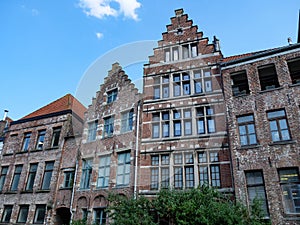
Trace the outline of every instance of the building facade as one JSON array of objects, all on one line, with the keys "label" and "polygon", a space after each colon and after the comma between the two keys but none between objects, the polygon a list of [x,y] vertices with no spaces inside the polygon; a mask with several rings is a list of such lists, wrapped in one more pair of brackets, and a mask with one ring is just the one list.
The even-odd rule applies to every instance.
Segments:
[{"label": "building facade", "polygon": [[75,161],[74,157],[78,150],[77,145],[75,140],[82,130],[83,114],[86,108],[69,94],[28,115],[19,120],[11,122],[7,134],[3,150],[1,162],[0,189],[0,223],[5,224],[13,224],[17,223],[26,224],[68,224],[71,213],[70,208],[72,193],[73,180],[75,169]]},{"label": "building facade", "polygon": [[203,185],[210,185],[230,194],[233,190],[230,161],[230,154],[227,136],[225,118],[225,107],[221,85],[221,76],[218,64],[223,57],[219,48],[219,42],[215,37],[212,43],[203,35],[183,11],[183,9],[175,10],[175,16],[171,18],[171,24],[167,25],[167,31],[162,34],[163,39],[158,42],[158,47],[154,49],[154,55],[149,57],[149,63],[144,66],[144,80],[142,118],[142,131],[140,151],[139,190],[139,195],[154,196],[161,189],[166,188],[185,189],[197,187]]},{"label": "building facade", "polygon": [[238,56],[225,58],[222,64],[222,72],[227,115],[228,132],[231,152],[235,191],[235,196],[245,204],[251,205],[256,197],[262,201],[265,217],[270,219],[273,224],[300,224],[300,178],[299,174],[300,158],[300,88],[300,43],[280,48]]},{"label": "building facade", "polygon": [[108,204],[107,196],[109,192],[114,192],[121,195],[132,197],[137,189],[136,179],[135,174],[137,174],[137,156],[139,139],[139,135],[138,131],[139,127],[139,104],[141,97],[138,90],[125,73],[119,64],[115,63],[112,67],[92,102],[85,115],[85,120],[83,134],[80,149],[79,165],[76,182],[74,200],[73,204],[74,220],[83,219],[89,223],[100,224],[105,224],[109,223],[105,209]]}]

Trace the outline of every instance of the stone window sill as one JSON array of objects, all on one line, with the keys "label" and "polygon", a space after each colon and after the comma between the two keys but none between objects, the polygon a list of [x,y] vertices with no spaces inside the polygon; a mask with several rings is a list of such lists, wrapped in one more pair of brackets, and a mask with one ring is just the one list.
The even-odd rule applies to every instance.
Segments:
[{"label": "stone window sill", "polygon": [[281,141],[269,143],[269,146],[282,145],[290,144],[294,144],[297,142],[294,140],[288,140],[286,141]]}]

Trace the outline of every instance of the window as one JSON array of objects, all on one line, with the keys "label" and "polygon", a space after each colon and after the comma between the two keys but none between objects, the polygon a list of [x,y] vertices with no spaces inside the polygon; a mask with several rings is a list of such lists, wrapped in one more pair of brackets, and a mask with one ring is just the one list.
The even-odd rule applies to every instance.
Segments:
[{"label": "window", "polygon": [[165,52],[164,56],[165,54],[165,62],[167,62],[171,61],[170,53],[170,49],[165,49],[164,54]]},{"label": "window", "polygon": [[262,91],[265,90],[273,89],[279,87],[279,84],[276,72],[275,65],[273,64],[265,66],[263,66],[258,68],[258,71],[261,88]]},{"label": "window", "polygon": [[182,45],[182,58],[185,59],[189,58],[190,57],[196,57],[197,55],[197,44],[195,43],[193,44]]},{"label": "window", "polygon": [[14,205],[4,205],[4,206],[1,222],[4,223],[8,223],[10,222],[13,206]]},{"label": "window", "polygon": [[183,95],[189,95],[191,94],[190,85],[190,76],[189,74],[185,72],[186,73],[177,74],[173,74],[173,95],[174,97],[181,96],[181,93],[183,93]]},{"label": "window", "polygon": [[216,132],[215,127],[214,110],[212,107],[206,106],[204,107],[202,107],[196,108],[197,124],[197,130],[198,134],[201,134],[212,133]]},{"label": "window", "polygon": [[94,120],[96,121],[93,121],[89,123],[88,124],[88,136],[87,141],[90,142],[95,140],[96,139],[96,135],[98,120]]},{"label": "window", "polygon": [[200,186],[205,185],[210,185],[213,187],[221,187],[219,157],[219,152],[217,151],[200,151],[202,152],[198,152],[199,175],[199,182]]},{"label": "window", "polygon": [[63,187],[66,188],[71,188],[73,187],[74,177],[74,172],[73,170],[71,171],[65,171],[64,174],[64,182]]},{"label": "window", "polygon": [[280,181],[284,206],[285,212],[289,214],[300,214],[300,181],[298,168],[283,168],[285,169],[280,169],[278,170]]},{"label": "window", "polygon": [[188,188],[192,188],[195,186],[194,171],[194,158],[193,153],[184,153],[186,154],[181,153],[178,153],[174,154],[174,170],[173,168],[174,174],[174,188],[177,189],[182,189],[183,187]]},{"label": "window", "polygon": [[28,175],[27,182],[25,190],[28,191],[32,191],[33,189],[34,181],[35,179],[38,166],[37,162],[36,164],[30,164],[29,174]]},{"label": "window", "polygon": [[109,154],[108,156],[104,156],[100,157],[99,170],[98,174],[97,187],[103,188],[108,187],[109,183],[110,173],[110,161],[111,157]]},{"label": "window", "polygon": [[44,145],[44,141],[46,132],[46,130],[43,130],[38,132],[38,136],[35,149],[40,150],[42,150]]},{"label": "window", "polygon": [[248,195],[248,199],[251,205],[253,203],[254,199],[257,199],[261,201],[262,203],[262,209],[266,217],[267,215],[268,217],[268,212],[267,201],[266,197],[265,188],[262,171],[249,171],[245,173],[246,177],[247,187]]},{"label": "window", "polygon": [[122,113],[121,130],[122,133],[129,131],[131,131],[133,128],[133,109],[127,112],[123,113]]},{"label": "window", "polygon": [[197,44],[195,43],[196,44],[191,44],[191,57],[197,57],[198,55]]},{"label": "window", "polygon": [[170,136],[170,132],[169,129],[170,123],[169,112],[162,112],[162,133],[163,137],[168,137]]},{"label": "window", "polygon": [[112,90],[107,92],[107,103],[111,103],[115,101],[117,98],[118,90],[116,89]]},{"label": "window", "polygon": [[285,110],[275,110],[277,111],[273,111],[267,112],[267,116],[269,121],[269,123],[272,139],[273,142],[290,140],[290,137],[288,125],[286,117]]},{"label": "window", "polygon": [[90,188],[90,182],[92,171],[92,160],[83,160],[82,174],[80,186],[81,189],[86,189]]},{"label": "window", "polygon": [[247,74],[246,71],[242,71],[235,73],[231,74],[232,88],[233,96],[236,96],[248,94],[250,93],[248,82]]},{"label": "window", "polygon": [[42,185],[42,190],[49,190],[50,188],[52,174],[54,166],[54,162],[53,161],[51,162],[46,162],[45,165],[43,180]]},{"label": "window", "polygon": [[173,113],[173,132],[174,136],[181,136],[181,111],[174,110]]},{"label": "window", "polygon": [[169,169],[170,160],[169,155],[153,155],[155,156],[151,156],[151,166],[152,164],[151,173],[151,189],[153,189],[157,190],[160,188],[168,188],[169,186],[169,178],[170,174]]},{"label": "window", "polygon": [[252,115],[248,115],[244,116],[239,116],[237,119],[238,124],[239,128],[240,143],[242,146],[253,145],[257,144],[256,132],[255,129],[254,120],[254,116]]},{"label": "window", "polygon": [[209,68],[205,68],[207,69],[197,70],[193,72],[194,76],[194,90],[195,94],[197,94],[205,92],[212,92],[212,81],[211,72]]},{"label": "window", "polygon": [[189,45],[182,45],[182,58],[184,59],[189,58]]},{"label": "window", "polygon": [[24,136],[22,147],[22,151],[28,151],[30,141],[31,133],[25,133]]},{"label": "window", "polygon": [[176,47],[172,49],[173,51],[173,61],[175,61],[179,60],[179,51],[177,47]]},{"label": "window", "polygon": [[83,208],[81,209],[82,211],[82,220],[87,221],[88,213],[88,212],[87,208]]},{"label": "window", "polygon": [[15,167],[15,171],[14,173],[12,182],[11,187],[11,191],[16,191],[18,190],[18,186],[22,170],[23,165],[16,165]]},{"label": "window", "polygon": [[8,173],[8,166],[3,166],[1,170],[0,181],[0,191],[2,191],[5,183],[6,177]]},{"label": "window", "polygon": [[24,205],[20,206],[19,212],[17,220],[17,223],[26,223],[29,209],[29,205]]},{"label": "window", "polygon": [[185,137],[187,135],[191,135],[192,133],[192,122],[191,118],[192,118],[191,114],[191,110],[185,110],[183,111],[184,115],[184,133]]},{"label": "window", "polygon": [[159,138],[160,136],[160,113],[153,113],[152,116],[152,138]]},{"label": "window", "polygon": [[61,131],[61,127],[56,127],[58,128],[53,128],[53,132],[52,137],[51,147],[58,147],[59,143],[59,140]]},{"label": "window", "polygon": [[120,186],[124,186],[129,184],[130,176],[130,152],[125,152],[127,153],[122,153],[118,154],[118,160],[117,177],[117,185]]},{"label": "window", "polygon": [[34,219],[34,224],[43,224],[45,219],[46,209],[46,205],[36,205],[36,207]]},{"label": "window", "polygon": [[104,137],[111,137],[113,135],[114,129],[114,118],[113,116],[109,116],[109,117],[104,118]]},{"label": "window", "polygon": [[106,224],[106,215],[105,208],[98,208],[94,209],[94,224],[97,225],[102,225]]},{"label": "window", "polygon": [[300,59],[295,59],[297,60],[292,60],[288,62],[288,65],[290,74],[292,81],[293,84],[299,84],[300,82]]}]

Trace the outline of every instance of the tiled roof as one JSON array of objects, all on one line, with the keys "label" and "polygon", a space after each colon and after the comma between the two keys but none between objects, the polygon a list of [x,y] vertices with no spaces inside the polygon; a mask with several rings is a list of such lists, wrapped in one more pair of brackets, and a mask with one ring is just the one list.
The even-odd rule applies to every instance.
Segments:
[{"label": "tiled roof", "polygon": [[71,110],[81,118],[83,119],[84,118],[84,114],[86,110],[86,106],[85,108],[75,97],[70,94],[68,94],[58,99],[39,109],[29,114],[22,118],[20,119],[22,120],[49,114],[54,113],[55,113],[67,110]]},{"label": "tiled roof", "polygon": [[252,52],[254,53],[247,53],[239,55],[230,56],[225,58],[223,58],[222,62],[227,62],[243,58],[254,55],[256,53]]}]

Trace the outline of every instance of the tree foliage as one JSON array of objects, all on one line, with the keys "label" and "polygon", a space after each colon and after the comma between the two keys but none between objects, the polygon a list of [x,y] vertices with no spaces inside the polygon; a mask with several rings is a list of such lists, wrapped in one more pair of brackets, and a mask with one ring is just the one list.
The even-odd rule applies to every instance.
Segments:
[{"label": "tree foliage", "polygon": [[113,194],[109,196],[110,205],[108,208],[110,219],[115,225],[147,225],[162,224],[185,225],[192,225],[196,224],[201,225],[258,225],[267,224],[269,223],[262,219],[263,215],[259,201],[255,201],[253,208],[250,213],[247,207],[226,197],[217,191],[208,187],[203,186],[203,187],[197,189],[181,190],[163,190],[158,193],[158,196],[151,201],[144,197],[140,197],[137,199],[128,198]]}]

